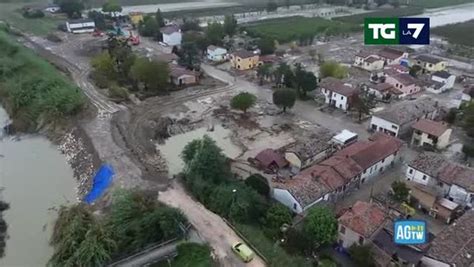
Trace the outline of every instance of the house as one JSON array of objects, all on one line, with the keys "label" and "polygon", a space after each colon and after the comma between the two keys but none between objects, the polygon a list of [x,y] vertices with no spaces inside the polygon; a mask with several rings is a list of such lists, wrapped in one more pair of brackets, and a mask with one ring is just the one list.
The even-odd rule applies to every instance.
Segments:
[{"label": "house", "polygon": [[372,55],[372,54],[368,52],[360,51],[355,57],[355,61],[353,65],[360,68],[364,69],[368,71],[372,71],[379,70],[383,69],[385,61],[376,55]]},{"label": "house", "polygon": [[474,169],[449,161],[439,154],[430,152],[426,152],[419,155],[416,159],[409,163],[406,172],[406,180],[410,181],[430,187],[436,190],[440,196],[446,197],[448,199],[463,206],[473,207],[474,201]]},{"label": "house", "polygon": [[449,141],[452,130],[448,128],[447,124],[443,122],[439,122],[427,119],[421,119],[412,126],[413,130],[414,129],[411,142],[412,145],[425,147],[426,146],[435,148],[442,149],[449,145]]},{"label": "house", "polygon": [[363,183],[371,179],[384,171],[393,165],[399,157],[399,151],[403,144],[403,142],[397,138],[391,136],[383,133],[376,133],[370,137],[368,141],[359,141],[335,153],[336,156],[348,157],[355,161],[362,170],[360,179],[360,183]]},{"label": "house", "polygon": [[387,47],[386,47],[382,49],[376,54],[385,62],[385,65],[396,65],[405,64],[408,62],[406,62],[408,58],[408,53],[395,49]]},{"label": "house", "polygon": [[176,54],[170,53],[159,53],[161,54],[156,54],[151,56],[152,59],[158,61],[164,62],[168,64],[172,64],[176,65],[179,58]]},{"label": "house", "polygon": [[227,58],[227,49],[220,47],[215,46],[213,45],[209,45],[207,48],[207,58],[212,61],[217,62],[225,61]]},{"label": "house", "polygon": [[249,159],[258,169],[265,170],[270,170],[275,171],[282,168],[286,167],[288,164],[288,162],[279,152],[269,148],[260,152],[256,155],[254,159]]},{"label": "house", "polygon": [[431,267],[468,266],[473,266],[474,262],[474,210],[469,210],[452,224],[437,235],[431,243],[431,245],[422,259],[423,266]]},{"label": "house", "polygon": [[287,146],[283,148],[285,158],[289,163],[292,173],[298,173],[302,169],[319,162],[324,159],[331,155],[333,148],[329,141],[331,140],[332,134],[329,130],[325,129],[321,129],[315,131],[315,132],[303,140],[300,140]]},{"label": "house", "polygon": [[339,226],[338,235],[338,244],[343,247],[348,248],[354,244],[361,245],[370,244],[372,239],[379,230],[383,228],[386,220],[388,219],[387,214],[383,207],[375,203],[370,203],[361,201],[357,201],[354,205],[342,214],[338,219]]},{"label": "house", "polygon": [[161,28],[160,31],[162,35],[162,42],[170,46],[177,46],[181,44],[182,39],[182,35],[181,30],[178,26],[174,25],[169,25]]},{"label": "house", "polygon": [[87,33],[94,32],[95,28],[95,23],[93,20],[89,19],[79,19],[75,20],[71,20],[66,22],[66,28],[68,32],[75,33]]},{"label": "house", "polygon": [[438,113],[438,103],[429,97],[423,97],[416,100],[397,103],[381,111],[377,112],[372,116],[370,124],[370,129],[374,131],[381,131],[397,137],[404,137],[410,134],[412,129],[411,126],[418,120],[423,118],[434,119]]},{"label": "house", "polygon": [[377,99],[387,100],[393,98],[397,98],[403,94],[400,90],[396,89],[392,84],[387,83],[382,83],[375,84],[371,83],[371,84],[365,86],[366,88],[367,93],[370,94],[374,95]]},{"label": "house", "polygon": [[342,81],[331,77],[327,77],[320,84],[321,90],[325,97],[325,103],[330,106],[335,107],[341,109],[345,111],[349,110],[355,99],[359,93],[359,89],[355,88],[348,84],[343,83]]},{"label": "house", "polygon": [[461,209],[460,205],[441,196],[439,194],[437,191],[430,187],[412,182],[407,183],[410,190],[410,204],[415,207],[429,213],[429,215],[433,217],[441,220],[448,224],[457,217]]},{"label": "house", "polygon": [[234,52],[230,55],[230,59],[231,65],[232,67],[238,70],[248,70],[253,68],[257,66],[259,61],[259,55],[247,50],[239,50]]},{"label": "house", "polygon": [[144,19],[144,13],[142,12],[131,12],[128,14],[131,24],[138,26]]},{"label": "house", "polygon": [[423,54],[418,56],[414,58],[414,64],[418,65],[422,68],[422,72],[425,73],[430,73],[445,70],[448,64],[447,62],[443,60],[436,57],[434,57],[430,55]]},{"label": "house", "polygon": [[193,85],[199,82],[199,76],[196,72],[180,67],[175,66],[177,67],[171,67],[170,72],[170,82],[179,87],[185,86],[188,85]]},{"label": "house", "polygon": [[438,94],[450,89],[453,88],[455,82],[456,76],[453,75],[448,72],[443,70],[444,71],[438,71],[432,74],[430,83],[428,87],[427,88],[428,91]]},{"label": "house", "polygon": [[422,90],[420,86],[419,86],[418,82],[415,78],[408,74],[404,73],[397,73],[399,74],[391,75],[387,75],[385,78],[385,82],[395,87],[395,88],[403,93],[402,96],[406,96],[411,95],[417,93]]},{"label": "house", "polygon": [[465,102],[470,102],[474,96],[474,85],[469,85],[463,90],[462,97],[462,101]]},{"label": "house", "polygon": [[60,11],[61,9],[59,5],[54,4],[50,3],[51,4],[47,4],[44,8],[44,11],[52,13],[56,13]]}]

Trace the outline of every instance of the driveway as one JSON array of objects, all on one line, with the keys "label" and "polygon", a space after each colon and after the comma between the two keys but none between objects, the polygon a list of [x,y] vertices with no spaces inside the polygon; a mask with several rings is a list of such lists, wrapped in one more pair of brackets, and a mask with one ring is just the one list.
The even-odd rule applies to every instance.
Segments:
[{"label": "driveway", "polygon": [[229,267],[240,267],[244,266],[253,267],[262,267],[266,265],[261,258],[257,256],[249,263],[245,264],[232,252],[231,247],[232,244],[238,241],[242,241],[234,231],[223,221],[221,217],[205,208],[203,205],[191,198],[185,191],[181,184],[175,181],[168,190],[159,193],[158,200],[172,207],[178,208],[182,211],[189,221],[199,233],[199,235],[209,243],[222,266]]}]

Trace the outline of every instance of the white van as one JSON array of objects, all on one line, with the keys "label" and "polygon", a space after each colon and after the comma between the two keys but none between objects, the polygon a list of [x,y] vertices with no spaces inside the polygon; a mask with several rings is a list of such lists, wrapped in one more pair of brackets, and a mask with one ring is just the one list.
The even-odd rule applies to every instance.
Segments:
[{"label": "white van", "polygon": [[357,141],[358,137],[359,136],[355,133],[345,129],[331,139],[331,142],[336,145],[342,148],[343,147],[345,147]]}]

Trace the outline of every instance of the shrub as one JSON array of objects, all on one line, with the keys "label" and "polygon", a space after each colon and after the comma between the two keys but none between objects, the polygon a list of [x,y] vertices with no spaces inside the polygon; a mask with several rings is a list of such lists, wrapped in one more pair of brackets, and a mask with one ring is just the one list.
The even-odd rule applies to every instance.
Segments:
[{"label": "shrub", "polygon": [[108,90],[109,94],[109,98],[110,96],[114,101],[119,102],[125,101],[128,100],[129,94],[127,89],[114,84],[115,85],[111,85]]},{"label": "shrub", "polygon": [[245,180],[245,184],[257,191],[260,194],[264,196],[269,196],[270,190],[267,179],[264,177],[258,174],[254,174],[250,176]]}]

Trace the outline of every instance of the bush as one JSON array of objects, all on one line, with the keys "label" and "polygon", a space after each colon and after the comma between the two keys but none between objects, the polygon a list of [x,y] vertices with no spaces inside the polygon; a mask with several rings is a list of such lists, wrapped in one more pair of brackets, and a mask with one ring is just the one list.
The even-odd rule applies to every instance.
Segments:
[{"label": "bush", "polygon": [[370,246],[366,245],[361,246],[354,244],[349,248],[349,253],[351,257],[358,267],[359,266],[369,267],[373,267],[375,266],[373,256],[373,254]]},{"label": "bush", "polygon": [[451,108],[447,114],[446,115],[444,119],[444,120],[450,124],[453,124],[455,122],[457,114],[457,109],[455,108]]},{"label": "bush", "polygon": [[127,89],[114,84],[115,85],[111,85],[108,90],[109,94],[109,98],[110,96],[114,101],[119,102],[125,101],[129,99],[129,94]]},{"label": "bush", "polygon": [[465,154],[466,158],[473,157],[474,157],[474,145],[468,144],[464,144],[462,148],[462,152]]},{"label": "bush", "polygon": [[43,18],[45,15],[43,11],[39,10],[29,10],[31,11],[27,11],[23,12],[23,16],[26,18]]},{"label": "bush", "polygon": [[391,186],[394,194],[394,198],[398,201],[402,202],[407,200],[409,193],[409,189],[404,182],[400,181],[394,181]]},{"label": "bush", "polygon": [[268,182],[266,178],[258,174],[254,174],[250,176],[245,180],[245,184],[250,187],[257,191],[260,194],[266,197],[268,197],[270,192],[270,188],[268,184]]}]

